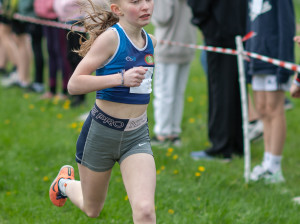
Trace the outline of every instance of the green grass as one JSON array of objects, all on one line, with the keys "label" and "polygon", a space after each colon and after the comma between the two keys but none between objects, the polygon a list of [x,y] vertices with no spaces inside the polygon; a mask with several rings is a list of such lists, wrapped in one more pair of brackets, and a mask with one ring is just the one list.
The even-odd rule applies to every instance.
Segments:
[{"label": "green grass", "polygon": [[[300,143],[299,134],[299,123],[300,101],[294,100],[295,109],[287,112],[288,133],[284,152],[283,169],[287,181],[284,185],[273,186],[257,183],[245,184],[243,176],[243,159],[237,157],[230,163],[199,161],[194,161],[188,156],[191,151],[204,149],[208,146],[206,121],[207,117],[207,111],[206,80],[199,64],[196,59],[193,64],[186,94],[185,111],[183,119],[183,148],[175,148],[171,155],[167,155],[167,149],[153,148],[158,172],[156,197],[157,219],[158,223],[274,223],[299,223],[299,205],[292,204],[292,197],[299,195],[300,172],[299,153],[297,149]],[[38,95],[32,94],[24,94],[20,89],[6,89],[0,88],[1,103],[0,126],[0,223],[132,223],[130,204],[125,199],[126,195],[118,165],[114,168],[107,200],[103,212],[97,220],[89,219],[78,209],[68,201],[63,208],[57,208],[52,205],[48,197],[48,187],[62,164],[70,164],[76,167],[74,157],[76,140],[79,132],[80,123],[76,121],[77,117],[91,108],[94,100],[94,94],[89,94],[86,105],[76,109],[70,109],[62,102],[56,104],[51,101],[38,101]],[[252,165],[259,163],[262,157],[263,145],[262,141],[252,144]],[[153,113],[151,103],[149,109],[150,131],[153,127]],[[199,178],[195,174],[201,165],[206,169]],[[169,214],[169,209],[173,210],[175,214]],[[178,155],[178,159],[174,159],[174,155]]]},{"label": "green grass", "polygon": [[[157,223],[168,224],[203,223],[208,224],[225,223],[244,224],[295,224],[299,223],[299,210],[300,206],[293,203],[291,198],[300,195],[300,154],[298,150],[300,143],[300,116],[300,101],[294,99],[295,108],[287,113],[287,137],[283,155],[283,172],[287,180],[285,184],[275,185],[266,185],[262,183],[254,183],[246,184],[243,177],[243,158],[236,157],[229,163],[214,161],[193,161],[189,156],[190,151],[206,149],[209,145],[207,134],[207,90],[205,77],[198,61],[199,53],[198,51],[192,67],[185,97],[186,101],[182,127],[183,146],[168,154],[168,149],[153,148],[158,172],[157,177],[156,201]],[[81,124],[76,120],[78,116],[92,108],[95,94],[89,94],[87,102],[84,106],[70,110],[65,102],[40,101],[37,94],[26,94],[18,89],[5,89],[0,86],[0,219],[1,224],[36,223],[40,224],[61,223],[132,223],[131,210],[122,181],[118,164],[114,167],[107,199],[102,213],[98,219],[89,219],[69,201],[61,209],[52,205],[48,196],[48,188],[60,167],[64,164],[74,165],[78,179],[78,171],[74,158],[76,142]],[[252,167],[261,161],[263,150],[263,141],[251,144],[252,154]],[[148,113],[151,136],[153,127],[153,110],[151,102]],[[201,172],[201,177],[196,175],[199,166],[203,166],[206,171]]]}]

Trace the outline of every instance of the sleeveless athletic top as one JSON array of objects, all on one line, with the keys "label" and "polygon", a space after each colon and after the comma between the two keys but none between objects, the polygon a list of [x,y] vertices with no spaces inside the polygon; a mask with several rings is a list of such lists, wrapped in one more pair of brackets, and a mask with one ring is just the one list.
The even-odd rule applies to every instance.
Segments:
[{"label": "sleeveless athletic top", "polygon": [[154,49],[152,41],[150,37],[143,28],[142,31],[146,41],[146,45],[142,48],[138,48],[129,38],[119,23],[118,23],[109,28],[114,30],[118,34],[119,42],[116,52],[114,54],[103,67],[96,69],[96,76],[103,76],[122,72],[122,70],[127,70],[136,67],[142,66],[149,69],[145,75],[145,78],[139,87],[130,87],[119,86],[105,89],[97,91],[96,98],[114,102],[130,104],[148,104],[150,100],[150,94],[152,90],[151,84],[154,66],[154,60],[153,55]]}]

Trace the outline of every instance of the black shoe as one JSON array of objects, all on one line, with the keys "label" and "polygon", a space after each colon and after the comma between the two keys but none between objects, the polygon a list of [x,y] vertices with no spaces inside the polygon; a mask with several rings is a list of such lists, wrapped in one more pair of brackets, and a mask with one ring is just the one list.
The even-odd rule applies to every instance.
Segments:
[{"label": "black shoe", "polygon": [[171,139],[170,138],[171,145],[178,147],[181,147],[182,145],[181,139],[178,135],[177,137],[175,137]]},{"label": "black shoe", "polygon": [[43,84],[39,83],[34,83],[30,84],[27,88],[26,86],[26,92],[31,92],[40,93],[44,93],[45,89]]},{"label": "black shoe", "polygon": [[170,143],[171,143],[169,139],[161,140],[158,139],[157,136],[153,136],[150,141],[152,146],[166,147],[170,145]]},{"label": "black shoe", "polygon": [[197,160],[217,160],[225,162],[230,162],[232,158],[231,157],[231,156],[212,155],[210,155],[204,150],[200,151],[194,151],[190,153],[190,157],[191,155],[192,159]]}]

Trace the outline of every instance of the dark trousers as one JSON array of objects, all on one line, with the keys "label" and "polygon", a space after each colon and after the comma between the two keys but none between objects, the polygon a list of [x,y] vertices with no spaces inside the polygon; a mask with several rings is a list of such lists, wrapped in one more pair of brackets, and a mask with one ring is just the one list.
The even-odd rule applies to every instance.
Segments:
[{"label": "dark trousers", "polygon": [[50,84],[50,89],[51,93],[55,94],[57,86],[57,74],[59,70],[62,72],[62,92],[67,95],[67,87],[68,81],[72,73],[71,67],[67,58],[67,31],[59,28],[51,27],[44,26],[44,33],[47,40],[47,47],[49,55],[49,62]]},{"label": "dark trousers", "polygon": [[[225,157],[231,157],[232,153],[243,154],[242,114],[241,113],[240,88],[239,90],[238,73],[237,60],[236,56],[222,54],[210,52],[207,53],[208,72],[208,85],[209,105],[208,132],[212,147],[205,151],[210,155],[219,155]],[[235,48],[234,40],[228,42],[206,40],[207,45],[229,48]]]},{"label": "dark trousers", "polygon": [[42,41],[43,35],[42,26],[40,25],[35,24],[31,23],[28,23],[28,32],[30,33],[31,37],[31,41],[34,57],[34,61],[35,61],[34,65],[35,71],[35,75],[34,82],[43,84],[44,80],[44,58],[42,50]]},{"label": "dark trousers", "polygon": [[[67,57],[71,66],[72,71],[73,73],[75,69],[82,59],[74,50],[78,50],[80,47],[81,46],[80,41],[80,37],[81,37],[79,33],[75,33],[71,32],[68,35],[68,40],[67,45],[68,55]],[[84,94],[82,95],[77,95],[72,97],[74,104],[77,100],[77,102],[82,102],[85,100],[85,96]]]}]

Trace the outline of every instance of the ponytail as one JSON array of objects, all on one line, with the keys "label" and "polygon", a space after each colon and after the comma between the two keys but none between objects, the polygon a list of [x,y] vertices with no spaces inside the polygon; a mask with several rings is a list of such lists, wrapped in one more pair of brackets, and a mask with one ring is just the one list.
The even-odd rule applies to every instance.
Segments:
[{"label": "ponytail", "polygon": [[83,24],[87,34],[87,38],[81,35],[80,42],[81,46],[79,50],[74,51],[82,57],[84,57],[90,49],[96,38],[109,28],[118,22],[119,18],[110,11],[108,3],[104,0],[84,0],[80,3],[81,9],[85,15],[85,17],[73,25],[79,24]]}]

